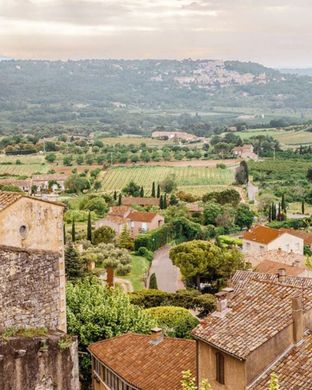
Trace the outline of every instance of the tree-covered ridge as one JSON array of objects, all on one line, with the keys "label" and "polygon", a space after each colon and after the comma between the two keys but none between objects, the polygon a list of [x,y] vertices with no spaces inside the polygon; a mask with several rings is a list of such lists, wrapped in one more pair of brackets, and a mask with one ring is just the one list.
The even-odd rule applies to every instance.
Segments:
[{"label": "tree-covered ridge", "polygon": [[126,118],[135,115],[137,109],[148,110],[165,110],[169,109],[184,110],[213,111],[217,108],[248,107],[263,109],[294,108],[308,108],[312,105],[311,78],[288,74],[284,74],[258,64],[233,61],[183,60],[105,60],[51,61],[9,60],[0,62],[0,110],[9,123],[65,122],[79,120],[93,120],[111,123],[115,120],[113,113],[117,108],[119,117]]}]

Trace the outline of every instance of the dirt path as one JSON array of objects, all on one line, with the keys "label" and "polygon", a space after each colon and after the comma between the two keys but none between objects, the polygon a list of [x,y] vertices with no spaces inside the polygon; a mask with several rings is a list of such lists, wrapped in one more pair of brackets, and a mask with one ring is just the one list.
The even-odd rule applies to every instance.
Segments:
[{"label": "dirt path", "polygon": [[155,272],[157,280],[158,289],[168,292],[174,292],[180,289],[184,289],[185,288],[181,278],[181,276],[179,268],[173,265],[169,257],[170,246],[166,245],[155,252],[154,257],[150,271],[150,275]]}]

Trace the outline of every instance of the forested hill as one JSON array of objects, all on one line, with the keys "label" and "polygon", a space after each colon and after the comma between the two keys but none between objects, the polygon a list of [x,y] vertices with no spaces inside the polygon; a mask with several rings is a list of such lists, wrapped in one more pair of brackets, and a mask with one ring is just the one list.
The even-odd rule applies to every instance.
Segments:
[{"label": "forested hill", "polygon": [[6,123],[25,123],[69,121],[76,119],[105,121],[102,114],[119,110],[125,113],[152,110],[162,111],[169,110],[191,110],[203,112],[222,111],[222,108],[256,108],[260,113],[269,110],[292,109],[301,110],[312,106],[312,77],[285,74],[258,64],[233,61],[185,60],[181,61],[167,60],[88,60],[63,62],[6,60],[0,62],[0,121],[5,116]]}]

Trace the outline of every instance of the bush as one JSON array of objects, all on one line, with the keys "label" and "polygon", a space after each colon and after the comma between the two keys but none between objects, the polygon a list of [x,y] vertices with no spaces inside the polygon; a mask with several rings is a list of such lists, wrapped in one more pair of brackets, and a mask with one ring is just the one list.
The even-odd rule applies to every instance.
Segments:
[{"label": "bush", "polygon": [[102,226],[100,227],[94,231],[93,236],[93,241],[94,245],[97,245],[101,243],[105,243],[106,244],[111,243],[114,241],[116,233],[115,232],[111,227],[107,226]]},{"label": "bush", "polygon": [[143,234],[138,235],[136,239],[135,240],[135,246],[134,244],[135,251],[137,251],[142,247],[146,247],[149,251],[154,251],[165,245],[169,240],[170,234],[170,230],[171,232],[170,226],[165,224],[159,228],[151,231],[151,232]]},{"label": "bush", "polygon": [[145,247],[140,247],[137,252],[137,255],[140,256],[144,257],[150,262],[152,262],[153,258],[153,252],[149,250]]},{"label": "bush", "polygon": [[156,275],[154,272],[150,277],[149,285],[149,289],[155,289],[157,290],[158,288]]},{"label": "bush", "polygon": [[198,319],[193,316],[188,310],[180,307],[166,306],[161,307],[156,307],[144,310],[146,313],[157,322],[158,326],[164,329],[164,331],[167,336],[183,338],[190,338],[192,329],[194,329],[199,323]]},{"label": "bush", "polygon": [[202,294],[196,290],[180,290],[175,293],[170,293],[159,290],[144,289],[130,294],[130,299],[132,303],[147,309],[148,308],[160,306],[173,306],[182,307],[188,309],[196,310],[199,312],[199,316],[203,316],[209,313],[214,310],[215,306],[215,299],[213,295],[209,294]]}]

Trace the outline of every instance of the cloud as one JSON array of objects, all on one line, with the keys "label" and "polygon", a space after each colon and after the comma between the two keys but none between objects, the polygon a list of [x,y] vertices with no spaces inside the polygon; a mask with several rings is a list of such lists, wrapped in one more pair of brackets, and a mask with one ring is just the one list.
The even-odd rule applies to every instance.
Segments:
[{"label": "cloud", "polygon": [[35,58],[86,58],[90,57],[165,58],[183,57],[210,58],[234,58],[259,61],[268,64],[312,64],[310,17],[312,10],[312,2],[308,0],[263,0],[259,1],[249,0],[0,0],[0,40],[1,54],[19,57]]}]

